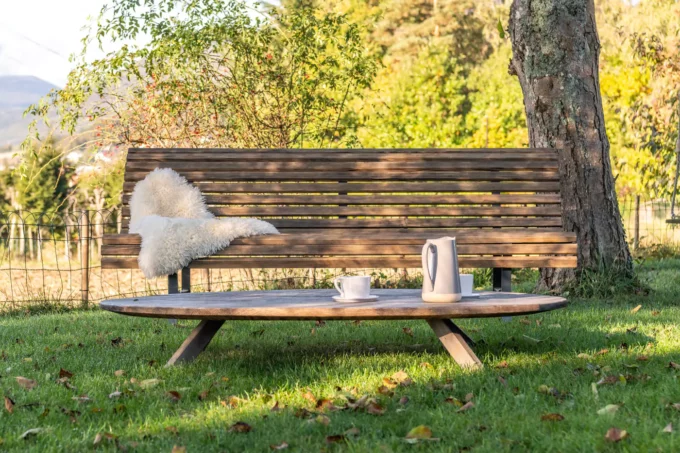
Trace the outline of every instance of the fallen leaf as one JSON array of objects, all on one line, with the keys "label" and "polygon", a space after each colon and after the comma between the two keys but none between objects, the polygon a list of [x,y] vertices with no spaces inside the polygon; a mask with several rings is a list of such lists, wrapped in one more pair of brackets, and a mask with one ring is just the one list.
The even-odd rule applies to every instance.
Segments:
[{"label": "fallen leaf", "polygon": [[318,415],[317,417],[308,421],[313,421],[322,425],[327,426],[329,425],[331,421],[329,417],[325,415]]},{"label": "fallen leaf", "polygon": [[375,402],[371,402],[367,404],[366,409],[367,413],[371,414],[372,415],[382,415],[385,413],[386,409],[382,406]]},{"label": "fallen leaf", "polygon": [[122,338],[121,337],[117,337],[115,338],[110,340],[112,346],[116,347],[117,346],[121,344],[122,340]]},{"label": "fallen leaf", "polygon": [[558,413],[549,413],[541,416],[541,421],[560,421],[564,420],[564,416]]},{"label": "fallen leaf", "polygon": [[119,377],[121,377],[125,375],[125,371],[121,369],[114,372],[114,376]]},{"label": "fallen leaf", "polygon": [[73,377],[73,373],[70,372],[62,368],[60,368],[59,374],[59,378],[67,378],[69,379]]},{"label": "fallen leaf", "polygon": [[392,396],[394,393],[389,387],[385,385],[380,385],[377,390],[379,394],[387,395],[388,396]]},{"label": "fallen leaf", "polygon": [[611,442],[618,442],[623,439],[627,437],[628,435],[627,431],[618,429],[619,428],[613,427],[606,432],[605,439]]},{"label": "fallen leaf", "polygon": [[609,404],[602,408],[597,411],[597,414],[600,415],[612,414],[616,412],[617,412],[620,407],[619,405],[613,404]]},{"label": "fallen leaf", "polygon": [[667,433],[671,433],[674,432],[672,423],[668,423],[670,424],[666,425],[662,431],[663,432]]},{"label": "fallen leaf", "polygon": [[360,432],[359,428],[355,427],[352,427],[345,431],[344,433],[346,436],[350,436],[354,437],[359,436]]},{"label": "fallen leaf", "polygon": [[466,402],[470,402],[474,397],[474,394],[470,392],[471,393],[466,394],[464,399]]},{"label": "fallen leaf", "polygon": [[37,386],[37,382],[35,380],[29,379],[21,376],[17,376],[16,379],[17,383],[22,387],[28,390],[31,390]]},{"label": "fallen leaf", "polygon": [[26,440],[38,434],[44,430],[41,428],[34,428],[26,431],[18,438]]},{"label": "fallen leaf", "polygon": [[630,311],[633,314],[637,313],[642,307],[642,305],[639,305],[637,306]]},{"label": "fallen leaf", "polygon": [[209,392],[208,390],[203,390],[205,391],[200,392],[198,396],[198,398],[201,402],[202,401],[206,399],[207,399]]},{"label": "fallen leaf", "polygon": [[175,435],[178,435],[178,429],[174,426],[169,426],[165,428],[165,431],[167,431]]},{"label": "fallen leaf", "polygon": [[250,432],[253,428],[251,426],[244,422],[238,422],[234,423],[229,429],[229,432],[246,433]]},{"label": "fallen leaf", "polygon": [[507,382],[505,378],[502,376],[498,376],[497,378],[500,383],[504,386],[507,386]]},{"label": "fallen leaf", "polygon": [[97,433],[95,437],[93,442],[93,446],[97,446],[102,442],[103,438],[104,437],[100,434],[102,433]]},{"label": "fallen leaf", "polygon": [[637,356],[636,359],[638,361],[647,361],[648,359],[649,358],[645,355],[639,355],[641,356]]},{"label": "fallen leaf", "polygon": [[424,425],[420,425],[414,428],[413,428],[407,433],[405,437],[406,439],[415,440],[432,439],[432,431],[428,426]]},{"label": "fallen leaf", "polygon": [[304,408],[300,408],[295,411],[294,416],[298,418],[301,418],[306,419],[312,417],[314,414],[308,410]]},{"label": "fallen leaf", "polygon": [[284,442],[280,443],[282,444],[274,445],[270,445],[270,449],[273,450],[282,450],[288,448],[288,443]]},{"label": "fallen leaf", "polygon": [[346,437],[341,434],[337,434],[339,435],[334,435],[326,436],[325,440],[328,444],[344,442],[346,441]]},{"label": "fallen leaf", "polygon": [[180,446],[174,445],[171,451],[171,453],[186,453],[187,450],[185,446]]},{"label": "fallen leaf", "polygon": [[280,406],[278,401],[275,402],[275,403],[270,410],[270,411],[275,412],[277,412],[281,410],[282,408]]},{"label": "fallen leaf", "polygon": [[302,395],[304,399],[305,399],[315,404],[317,403],[317,399],[316,398],[311,392],[312,391],[307,391]]},{"label": "fallen leaf", "polygon": [[140,382],[139,381],[139,386],[145,389],[151,388],[157,385],[163,381],[153,378],[155,379],[147,379]]},{"label": "fallen leaf", "polygon": [[407,386],[411,385],[413,382],[411,378],[402,370],[396,372],[390,376],[389,380],[396,385]]},{"label": "fallen leaf", "polygon": [[11,414],[13,413],[14,408],[14,404],[15,404],[13,400],[7,396],[4,396],[4,405],[6,410]]},{"label": "fallen leaf", "polygon": [[457,407],[461,407],[463,406],[463,402],[453,397],[448,397],[443,401],[446,403],[454,405]]},{"label": "fallen leaf", "polygon": [[176,402],[180,400],[181,398],[181,396],[179,392],[175,391],[169,391],[165,394],[173,401]]},{"label": "fallen leaf", "polygon": [[508,364],[507,361],[504,360],[502,361],[496,365],[496,368],[508,368]]},{"label": "fallen leaf", "polygon": [[434,368],[430,363],[426,362],[422,362],[420,365],[421,367],[426,368],[432,369]]},{"label": "fallen leaf", "polygon": [[405,405],[409,402],[409,398],[407,396],[403,396],[399,399],[398,403],[401,405]]},{"label": "fallen leaf", "polygon": [[458,409],[457,412],[465,412],[474,407],[475,405],[472,401],[468,401],[468,402]]},{"label": "fallen leaf", "polygon": [[668,368],[675,369],[680,369],[680,364],[676,363],[672,361],[670,361],[668,367]]},{"label": "fallen leaf", "polygon": [[121,396],[122,394],[123,393],[119,391],[115,391],[108,395],[108,398],[111,399],[117,398]]},{"label": "fallen leaf", "polygon": [[327,399],[323,398],[325,399],[318,400],[315,408],[324,411],[336,411],[342,409],[336,406],[335,406],[331,400]]},{"label": "fallen leaf", "polygon": [[91,401],[91,399],[86,395],[82,395],[78,396],[75,396],[71,398],[72,400],[77,401],[80,403],[86,403]]},{"label": "fallen leaf", "polygon": [[403,327],[403,329],[402,329],[404,333],[405,334],[411,337],[415,336],[414,335],[412,329],[409,327]]}]

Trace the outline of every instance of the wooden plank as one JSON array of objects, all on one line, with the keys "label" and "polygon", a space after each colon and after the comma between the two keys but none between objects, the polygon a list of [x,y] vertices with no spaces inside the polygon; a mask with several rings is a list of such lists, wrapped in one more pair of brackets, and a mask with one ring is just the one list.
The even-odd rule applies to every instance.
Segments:
[{"label": "wooden plank", "polygon": [[443,153],[483,153],[487,152],[500,153],[533,153],[537,152],[550,153],[557,153],[558,151],[552,148],[322,148],[248,148],[244,149],[232,148],[128,148],[128,155],[139,153],[143,154],[148,152],[179,153],[195,152],[221,154],[237,154],[242,153],[246,154],[261,153],[287,153],[292,154],[304,152],[352,153],[363,154],[393,154],[398,153],[415,154],[438,152]]},{"label": "wooden plank", "polygon": [[[312,267],[323,268],[421,268],[421,257],[397,257],[363,256],[361,257],[304,257],[300,258],[278,257],[270,257],[262,258],[254,257],[232,258],[205,258],[196,260],[191,263],[190,268],[199,269],[280,268],[308,268]],[[462,256],[459,261],[462,268],[538,268],[542,267],[559,268],[575,268],[577,263],[577,256],[524,256],[502,257],[486,256],[482,257]],[[137,257],[124,258],[103,256],[101,265],[103,269],[138,269]]]},{"label": "wooden plank", "polygon": [[422,303],[419,290],[392,290],[378,289],[371,292],[380,297],[374,302],[355,304],[342,304],[334,302],[330,297],[338,293],[334,290],[243,291],[154,296],[105,301],[99,306],[106,310],[134,316],[169,317],[181,319],[257,319],[266,320],[289,319],[448,319],[478,317],[495,317],[507,315],[522,315],[547,311],[565,307],[568,303],[562,297],[507,293],[482,293],[478,299],[447,304]]},{"label": "wooden plank", "polygon": [[[196,181],[305,181],[317,182],[328,181],[358,181],[381,180],[406,181],[420,180],[455,181],[559,181],[559,173],[555,171],[542,170],[532,171],[507,171],[462,171],[444,172],[422,171],[394,171],[318,172],[293,171],[289,172],[267,171],[236,171],[232,172],[208,171],[177,171],[191,182]],[[126,172],[124,181],[138,181],[147,176],[148,172]]]},{"label": "wooden plank", "polygon": [[452,357],[461,367],[471,369],[478,369],[483,367],[481,360],[476,356],[471,347],[466,340],[466,336],[461,329],[448,319],[428,319],[427,322],[438,337],[442,344]]},{"label": "wooden plank", "polygon": [[[495,204],[500,205],[523,204],[561,204],[560,195],[554,194],[528,194],[520,195],[500,194],[496,195],[486,194],[459,194],[457,195],[374,195],[370,196],[362,195],[289,195],[278,196],[274,195],[237,195],[219,196],[205,195],[206,202],[210,205],[344,205],[465,205]],[[130,197],[124,196],[124,205],[128,205]]]},{"label": "wooden plank", "polygon": [[[537,182],[533,181],[515,182],[486,182],[482,181],[462,182],[442,182],[416,183],[407,181],[397,182],[349,183],[300,183],[296,182],[282,183],[204,183],[198,180],[195,184],[204,194],[217,193],[271,193],[275,194],[294,193],[404,193],[413,193],[434,192],[438,193],[455,192],[560,192],[559,182],[547,181]],[[125,182],[123,191],[130,194],[134,189],[136,182]]]},{"label": "wooden plank", "polygon": [[224,320],[203,320],[198,325],[190,334],[177,351],[173,355],[165,366],[171,366],[179,362],[188,362],[194,360],[208,345],[224,323]]},{"label": "wooden plank", "polygon": [[[422,243],[412,245],[404,244],[364,244],[350,245],[346,244],[308,245],[292,245],[288,244],[274,245],[232,245],[211,255],[214,256],[254,256],[277,255],[331,255],[335,256],[358,255],[420,255],[422,248]],[[577,251],[577,244],[476,244],[472,245],[458,244],[457,248],[459,255],[491,255],[532,254],[536,255],[549,254],[562,254],[575,255]],[[139,255],[141,245],[104,245],[101,252],[103,256]]]},{"label": "wooden plank", "polygon": [[[450,235],[456,237],[458,244],[522,244],[545,243],[576,243],[576,234],[562,231],[552,232],[541,230],[478,230],[452,230],[434,231],[422,233],[414,232],[403,233],[395,232],[352,232],[334,231],[335,235],[326,233],[286,234],[249,237],[232,240],[232,246],[241,245],[294,245],[298,244],[311,245],[326,244],[330,245],[373,244],[423,244],[426,239],[433,237]],[[134,234],[106,234],[103,240],[104,245],[141,245],[141,236]]]},{"label": "wooden plank", "polygon": [[355,161],[337,162],[327,159],[323,161],[314,161],[304,160],[277,162],[208,162],[204,161],[178,162],[127,161],[126,172],[150,172],[157,168],[171,168],[178,172],[241,172],[246,171],[265,172],[305,172],[314,171],[322,174],[342,171],[355,172],[395,172],[399,173],[420,171],[439,172],[452,172],[482,170],[557,170],[558,165],[557,161],[525,160],[519,161],[497,160],[470,160],[452,161],[442,160],[430,162],[359,162]]},{"label": "wooden plank", "polygon": [[558,153],[534,151],[510,153],[500,152],[443,152],[403,153],[374,153],[343,151],[312,152],[259,153],[211,153],[198,150],[196,152],[176,153],[153,152],[137,153],[128,154],[127,161],[132,162],[186,162],[190,161],[203,162],[289,162],[293,160],[316,161],[327,161],[340,162],[344,161],[403,162],[452,161],[506,160],[525,161],[558,161]]},{"label": "wooden plank", "polygon": [[[218,207],[210,206],[210,211],[217,216],[282,217],[328,217],[351,216],[374,217],[396,216],[405,217],[421,216],[440,217],[471,216],[509,217],[561,217],[561,208],[557,205],[530,207],[491,207],[487,206],[465,207],[424,207],[406,206],[400,207],[354,206],[350,207],[342,206],[330,206],[326,207],[310,206],[240,206]],[[123,211],[123,215],[127,217],[131,214],[127,206]]]}]

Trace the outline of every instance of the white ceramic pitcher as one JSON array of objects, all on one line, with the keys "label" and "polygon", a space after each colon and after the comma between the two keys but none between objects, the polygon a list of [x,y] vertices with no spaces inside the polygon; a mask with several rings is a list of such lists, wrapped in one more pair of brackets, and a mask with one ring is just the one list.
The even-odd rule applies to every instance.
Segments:
[{"label": "white ceramic pitcher", "polygon": [[444,237],[437,239],[428,239],[423,248],[422,253],[423,281],[422,298],[425,302],[436,303],[450,303],[460,301],[462,297],[455,237]]}]

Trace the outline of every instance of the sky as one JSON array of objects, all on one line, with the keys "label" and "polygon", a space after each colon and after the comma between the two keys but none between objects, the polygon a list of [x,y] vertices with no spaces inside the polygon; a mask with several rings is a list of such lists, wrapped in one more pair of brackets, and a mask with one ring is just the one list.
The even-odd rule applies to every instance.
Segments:
[{"label": "sky", "polygon": [[32,75],[62,87],[72,66],[68,61],[69,55],[81,49],[80,39],[86,34],[82,29],[88,22],[88,16],[96,17],[107,0],[0,0],[0,75]]}]

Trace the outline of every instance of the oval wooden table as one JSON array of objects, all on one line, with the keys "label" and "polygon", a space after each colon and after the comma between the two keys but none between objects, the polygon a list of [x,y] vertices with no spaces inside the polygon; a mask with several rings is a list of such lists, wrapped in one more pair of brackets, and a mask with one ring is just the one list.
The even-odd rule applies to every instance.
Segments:
[{"label": "oval wooden table", "polygon": [[371,292],[380,298],[375,302],[357,303],[340,303],[333,301],[332,296],[337,295],[336,290],[288,290],[199,293],[186,293],[104,301],[99,305],[106,310],[126,315],[159,318],[196,319],[202,320],[169,361],[168,366],[180,361],[191,361],[203,351],[226,320],[380,320],[421,319],[427,321],[455,361],[463,367],[478,367],[483,365],[472,350],[473,342],[451,319],[524,315],[564,308],[568,302],[562,297],[496,292],[484,292],[475,298],[464,298],[461,302],[448,304],[423,303],[419,290],[399,289],[378,289]]}]

